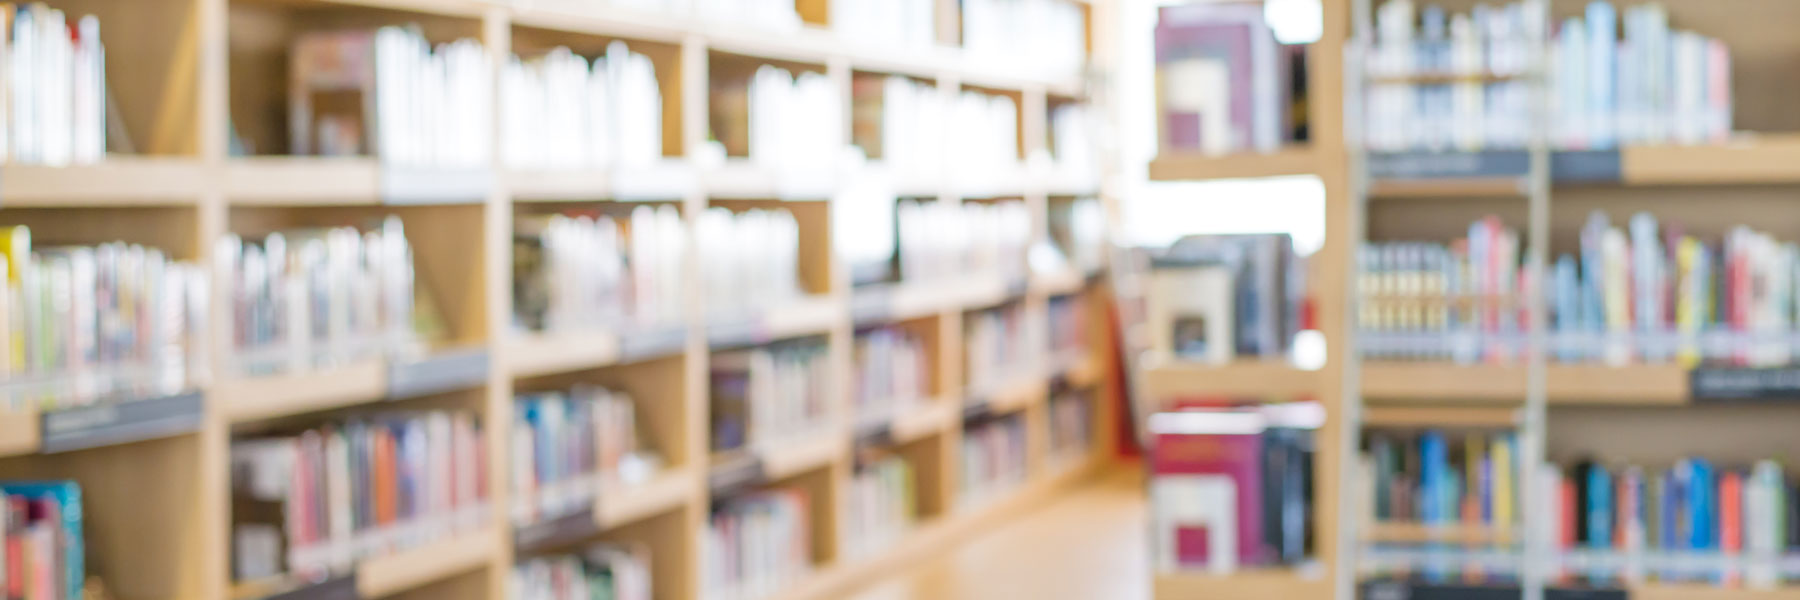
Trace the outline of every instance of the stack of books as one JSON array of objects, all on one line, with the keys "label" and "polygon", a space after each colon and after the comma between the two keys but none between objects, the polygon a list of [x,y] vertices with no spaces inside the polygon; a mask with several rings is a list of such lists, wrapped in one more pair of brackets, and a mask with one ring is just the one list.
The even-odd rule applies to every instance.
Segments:
[{"label": "stack of books", "polygon": [[1204,571],[1219,574],[1234,573],[1238,568],[1301,564],[1313,552],[1314,470],[1314,432],[1324,423],[1324,407],[1311,402],[1238,409],[1215,409],[1160,413],[1150,417],[1149,430],[1154,439],[1151,454],[1151,499],[1154,563],[1157,572]]},{"label": "stack of books", "polygon": [[1358,292],[1361,296],[1358,342],[1365,357],[1387,360],[1450,360],[1461,363],[1520,361],[1525,350],[1525,271],[1520,260],[1524,249],[1518,233],[1491,216],[1472,223],[1466,236],[1446,244],[1427,242],[1365,242],[1359,254]]},{"label": "stack of books", "polygon": [[833,167],[840,158],[846,137],[843,100],[838,90],[827,76],[814,72],[803,72],[796,76],[785,69],[764,64],[756,70],[747,87],[747,156],[756,164],[786,173],[813,171]]},{"label": "stack of books", "polygon": [[584,548],[580,553],[528,558],[514,565],[511,574],[508,597],[517,600],[563,600],[572,599],[651,600],[653,591],[649,549],[641,544],[600,544]]},{"label": "stack of books", "polygon": [[844,540],[847,546],[844,553],[850,558],[872,556],[896,543],[911,530],[918,516],[915,500],[916,483],[915,474],[910,464],[900,456],[886,455],[861,462],[852,476],[848,490]]},{"label": "stack of books", "polygon": [[582,385],[567,392],[552,392],[521,395],[515,401],[512,427],[511,516],[518,525],[539,522],[574,513],[590,506],[602,487],[608,484],[630,484],[645,481],[661,461],[640,443],[634,402],[629,395],[599,387]]},{"label": "stack of books", "polygon": [[1050,109],[1049,147],[1054,164],[1053,169],[1063,177],[1077,181],[1097,183],[1100,165],[1094,133],[1096,125],[1087,106],[1079,103],[1065,103]]},{"label": "stack of books", "polygon": [[920,337],[900,327],[882,327],[857,334],[854,355],[856,366],[855,393],[857,421],[861,426],[889,422],[894,416],[922,405],[929,394],[931,360]]},{"label": "stack of books", "polygon": [[806,492],[796,487],[748,493],[720,501],[714,506],[705,541],[705,597],[726,600],[757,600],[772,596],[803,580],[812,569],[811,502]]},{"label": "stack of books", "polygon": [[1361,457],[1371,491],[1371,516],[1376,523],[1414,523],[1447,530],[1456,526],[1481,527],[1510,531],[1518,526],[1522,512],[1519,454],[1516,435],[1509,431],[1488,432],[1476,431],[1445,432],[1433,430],[1412,434],[1371,433],[1367,450]]},{"label": "stack of books", "polygon": [[190,263],[172,260],[157,249],[117,242],[93,246],[34,247],[31,231],[25,226],[0,227],[0,371],[0,410],[77,406],[118,399],[176,393],[193,387],[208,370],[209,279],[203,269]]},{"label": "stack of books", "polygon": [[1412,0],[1389,0],[1376,13],[1377,38],[1370,63],[1369,145],[1377,151],[1523,149],[1532,130],[1532,79],[1541,77],[1551,89],[1550,126],[1553,146],[1563,149],[1609,149],[1624,145],[1719,143],[1730,135],[1732,124],[1731,52],[1723,42],[1692,32],[1672,29],[1667,9],[1655,3],[1627,7],[1622,16],[1610,1],[1589,2],[1584,15],[1569,17],[1552,29],[1545,0],[1531,0],[1449,16],[1435,5],[1416,12]]},{"label": "stack of books", "polygon": [[1305,46],[1279,44],[1274,31],[1264,19],[1263,7],[1256,3],[1193,3],[1160,8],[1155,34],[1161,140],[1162,150],[1210,155],[1276,151],[1284,145],[1307,141]]},{"label": "stack of books", "polygon": [[364,232],[352,227],[299,230],[271,233],[255,244],[228,233],[213,249],[218,278],[228,301],[232,369],[248,374],[294,371],[417,350],[420,335],[415,331],[415,276],[412,252],[399,217],[389,216]]},{"label": "stack of books", "polygon": [[1255,235],[1202,235],[1183,238],[1152,258],[1151,288],[1148,300],[1148,318],[1154,350],[1176,359],[1220,365],[1241,358],[1279,359],[1286,356],[1299,332],[1310,327],[1306,280],[1307,262],[1294,251],[1292,241],[1286,234],[1259,234]]},{"label": "stack of books", "polygon": [[1069,0],[967,0],[962,3],[962,44],[968,59],[973,62],[1019,69],[1028,72],[1072,76],[1085,67],[1085,57],[1087,24],[1082,6]]},{"label": "stack of books", "polygon": [[961,462],[958,500],[965,505],[972,505],[1000,495],[1022,484],[1027,479],[1028,463],[1025,423],[1022,416],[1014,415],[971,425],[965,430],[961,443]]},{"label": "stack of books", "polygon": [[965,316],[966,362],[966,376],[970,389],[983,392],[1002,386],[1016,378],[1042,376],[1034,368],[1041,367],[1041,350],[1028,326],[1023,303],[1014,302],[1000,307],[969,313]]},{"label": "stack of books", "polygon": [[951,174],[959,181],[981,184],[990,182],[997,173],[1016,172],[1022,161],[1019,133],[1019,108],[1013,96],[964,90],[950,108],[947,131],[956,133],[955,143],[947,148]]},{"label": "stack of books", "polygon": [[901,201],[897,211],[901,279],[912,282],[925,282],[963,277],[1015,282],[1024,280],[1030,228],[1030,213],[1022,201],[956,204],[952,203]]},{"label": "stack of books", "polygon": [[711,448],[716,452],[747,449],[805,438],[828,426],[831,418],[831,378],[827,348],[821,340],[814,338],[784,342],[750,350],[714,355],[711,365]]},{"label": "stack of books", "polygon": [[105,51],[100,34],[98,18],[89,14],[71,22],[64,12],[40,3],[0,6],[0,60],[6,68],[0,72],[0,87],[8,91],[4,103],[0,103],[0,162],[57,166],[98,162],[103,159],[107,148],[107,91],[105,73]]},{"label": "stack of books", "polygon": [[681,275],[686,248],[685,224],[675,206],[641,204],[631,209],[628,219],[577,211],[547,216],[516,216],[514,220],[513,264],[514,324],[521,331],[563,332],[615,328],[644,330],[681,322],[685,283]]},{"label": "stack of books", "polygon": [[73,481],[0,482],[0,596],[33,600],[82,599],[86,582],[84,523],[81,486]]},{"label": "stack of books", "polygon": [[1094,425],[1094,398],[1091,392],[1086,390],[1063,390],[1050,397],[1050,413],[1049,426],[1050,454],[1054,457],[1069,459],[1085,455],[1092,446]]},{"label": "stack of books", "polygon": [[630,51],[623,41],[610,43],[605,54],[591,61],[561,46],[528,61],[514,55],[501,72],[501,153],[507,167],[527,169],[573,169],[647,165],[662,157],[662,101],[652,61],[647,56]]},{"label": "stack of books", "polygon": [[1050,299],[1048,305],[1050,345],[1053,354],[1059,358],[1075,355],[1085,355],[1087,350],[1088,322],[1088,311],[1085,299],[1079,296],[1063,296]]},{"label": "stack of books", "polygon": [[855,143],[873,158],[880,160],[895,180],[937,182],[943,173],[948,103],[936,84],[897,75],[886,76],[858,75],[853,82],[854,110],[852,132]]},{"label": "stack of books", "polygon": [[802,293],[799,272],[800,233],[797,221],[787,209],[756,210],[734,213],[727,209],[714,207],[703,213],[696,224],[696,235],[700,253],[706,305],[714,314],[729,311],[754,311],[773,307],[792,300]]},{"label": "stack of books", "polygon": [[1637,362],[1675,362],[1690,367],[1702,364],[1757,367],[1786,366],[1800,351],[1800,337],[1793,335],[1800,311],[1800,247],[1742,225],[1728,229],[1720,242],[1709,242],[1684,231],[1679,224],[1662,224],[1650,213],[1635,213],[1623,228],[1613,225],[1604,213],[1595,212],[1581,230],[1579,255],[1559,255],[1553,268],[1548,294],[1553,357],[1566,362],[1599,361],[1615,365]]},{"label": "stack of books", "polygon": [[937,44],[936,2],[932,0],[910,0],[888,1],[864,0],[832,0],[829,4],[830,24],[839,36],[858,44],[929,51]]},{"label": "stack of books", "polygon": [[[646,1],[672,3],[684,6],[692,4],[691,16],[724,25],[739,27],[748,27],[775,32],[789,32],[799,29],[803,23],[794,3],[780,0],[628,0],[632,2]],[[690,16],[686,13],[677,12],[683,16]]]},{"label": "stack of books", "polygon": [[1066,204],[1066,210],[1051,210],[1049,220],[1049,227],[1051,234],[1072,266],[1084,273],[1097,272],[1105,266],[1107,242],[1105,225],[1106,219],[1104,209],[1096,198],[1090,196],[1076,199]]},{"label": "stack of books", "polygon": [[431,169],[487,169],[493,146],[493,68],[486,51],[477,40],[465,39],[433,47],[418,28],[390,26],[372,30],[313,32],[300,35],[291,52],[290,134],[291,154],[335,156],[377,155],[385,165]]},{"label": "stack of books", "polygon": [[248,581],[286,574],[306,580],[348,572],[357,561],[427,544],[460,532],[476,530],[487,522],[488,456],[480,424],[472,412],[436,410],[392,413],[328,424],[294,434],[234,440],[231,448],[233,500],[233,560],[235,579]]}]

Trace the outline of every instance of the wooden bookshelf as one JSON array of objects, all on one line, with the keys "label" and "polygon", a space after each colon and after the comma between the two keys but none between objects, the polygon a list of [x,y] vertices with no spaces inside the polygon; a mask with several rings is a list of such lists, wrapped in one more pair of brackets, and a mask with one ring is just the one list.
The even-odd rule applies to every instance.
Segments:
[{"label": "wooden bookshelf", "polygon": [[1224,575],[1190,574],[1160,574],[1153,577],[1153,593],[1156,598],[1196,598],[1242,600],[1263,600],[1273,598],[1332,598],[1332,580],[1323,572],[1306,576],[1294,571],[1282,570],[1263,571],[1245,571]]},{"label": "wooden bookshelf", "polygon": [[29,454],[37,451],[39,447],[40,427],[40,417],[36,411],[22,411],[0,414],[0,457],[4,457]]},{"label": "wooden bookshelf", "polygon": [[1362,540],[1371,543],[1395,543],[1404,544],[1443,543],[1485,545],[1520,540],[1521,533],[1508,526],[1470,525],[1434,526],[1418,523],[1381,522],[1368,524],[1363,530]]},{"label": "wooden bookshelf", "polygon": [[1786,586],[1770,589],[1754,589],[1722,587],[1703,584],[1682,584],[1649,583],[1632,586],[1628,589],[1632,599],[1649,600],[1789,600],[1800,599],[1800,588]]},{"label": "wooden bookshelf", "polygon": [[1364,398],[1386,400],[1523,402],[1527,391],[1524,365],[1455,365],[1427,362],[1386,362],[1366,361],[1361,370],[1361,394]]},{"label": "wooden bookshelf", "polygon": [[1516,426],[1519,422],[1519,412],[1517,404],[1502,406],[1476,405],[1459,406],[1405,404],[1401,405],[1371,405],[1364,408],[1362,422],[1367,426],[1413,428],[1436,427],[1458,427],[1503,429]]},{"label": "wooden bookshelf", "polygon": [[1222,365],[1211,365],[1183,362],[1165,362],[1151,366],[1145,374],[1147,393],[1161,402],[1184,399],[1253,399],[1274,400],[1295,399],[1317,395],[1324,380],[1325,372],[1303,370],[1282,362],[1245,360]]},{"label": "wooden bookshelf", "polygon": [[100,164],[65,167],[53,167],[12,165],[0,166],[0,204],[9,207],[144,206],[193,205],[199,203],[208,173],[199,161],[181,158],[148,158],[128,156],[115,156]]},{"label": "wooden bookshelf", "polygon": [[1627,185],[1688,185],[1800,184],[1800,173],[1793,166],[1800,163],[1800,134],[1759,134],[1717,145],[1683,146],[1630,146],[1621,150],[1620,155],[1623,183]]},{"label": "wooden bookshelf", "polygon": [[1178,154],[1160,155],[1150,163],[1150,179],[1162,181],[1228,179],[1307,175],[1314,175],[1320,172],[1321,155],[1310,148],[1288,148],[1268,153],[1246,153],[1217,156]]},{"label": "wooden bookshelf", "polygon": [[360,597],[371,598],[387,597],[459,575],[487,568],[500,546],[500,532],[495,528],[487,528],[478,531],[463,533],[418,547],[360,562],[356,568],[356,587]]},{"label": "wooden bookshelf", "polygon": [[613,529],[661,513],[687,506],[699,495],[702,478],[696,470],[690,468],[673,470],[656,474],[650,480],[634,484],[615,484],[602,489],[595,501],[592,512],[599,528],[603,530]]},{"label": "wooden bookshelf", "polygon": [[595,331],[589,332],[550,334],[524,334],[507,341],[505,352],[509,368],[515,377],[525,377],[591,369],[614,365],[622,359],[621,341],[611,332]]},{"label": "wooden bookshelf", "polygon": [[263,420],[335,409],[378,400],[385,394],[386,378],[385,364],[380,361],[365,361],[351,365],[294,374],[233,378],[219,382],[214,392],[228,420],[235,422]]}]

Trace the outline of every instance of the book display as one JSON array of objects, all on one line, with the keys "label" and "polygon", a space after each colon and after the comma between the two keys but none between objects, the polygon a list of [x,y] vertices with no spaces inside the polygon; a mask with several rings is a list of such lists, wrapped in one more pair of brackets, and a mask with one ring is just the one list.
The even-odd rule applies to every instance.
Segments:
[{"label": "book display", "polygon": [[1006,416],[966,428],[961,444],[961,495],[958,500],[965,506],[988,501],[1023,483],[1027,477],[1029,467],[1026,443],[1026,430],[1023,418],[1019,416]]},{"label": "book display", "polygon": [[[0,379],[0,479],[67,483],[80,491],[80,534],[49,525],[74,512],[28,496],[22,515],[5,514],[7,538],[30,538],[33,570],[65,568],[72,546],[82,574],[12,598],[72,600],[87,586],[116,600],[246,600],[322,598],[835,598],[1049,498],[1095,471],[1107,440],[1047,463],[1050,368],[1013,374],[1015,434],[1011,485],[961,509],[963,408],[984,405],[967,386],[968,318],[1010,304],[1012,355],[1048,357],[1051,295],[1102,303],[1106,242],[1099,204],[1085,204],[1064,252],[1082,275],[1029,269],[1029,248],[1052,244],[1051,199],[1100,198],[1100,177],[1062,177],[1059,170],[1097,162],[1103,108],[1087,90],[1095,5],[1081,0],[957,3],[393,0],[56,0],[1,10],[0,185]],[[858,243],[891,274],[875,287],[852,286]],[[1109,420],[1115,400],[1090,368],[1094,422]],[[849,548],[851,496],[864,497],[860,530],[880,544]],[[1087,365],[1112,351],[1106,328],[1088,320]],[[879,139],[862,138],[853,117],[877,122]],[[891,452],[856,469],[860,450]],[[937,221],[910,221],[923,204]]]}]

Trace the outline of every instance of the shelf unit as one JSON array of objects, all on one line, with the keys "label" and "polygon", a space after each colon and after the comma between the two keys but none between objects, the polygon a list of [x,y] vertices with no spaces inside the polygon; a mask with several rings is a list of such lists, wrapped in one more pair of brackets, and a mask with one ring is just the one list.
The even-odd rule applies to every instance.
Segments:
[{"label": "shelf unit", "polygon": [[[114,56],[142,56],[146,65],[108,78],[140,152],[69,167],[0,165],[0,220],[89,244],[124,238],[205,264],[218,236],[401,215],[423,280],[434,288],[448,327],[446,344],[422,360],[466,360],[438,370],[376,360],[276,376],[250,377],[215,367],[185,431],[124,439],[127,444],[51,454],[42,414],[0,414],[0,477],[77,478],[88,498],[90,569],[121,599],[503,598],[524,528],[511,524],[505,476],[489,477],[487,526],[360,564],[342,578],[295,587],[234,583],[231,576],[230,442],[237,434],[387,406],[457,406],[482,415],[490,474],[508,473],[507,430],[516,393],[595,381],[631,391],[669,466],[646,482],[606,490],[556,538],[564,548],[590,541],[633,540],[651,546],[656,599],[705,598],[702,543],[716,474],[708,459],[708,367],[712,353],[798,337],[823,337],[831,355],[837,415],[847,417],[851,344],[857,328],[924,318],[942,333],[931,343],[937,379],[961,382],[964,312],[1011,300],[1026,303],[1034,331],[1049,327],[1041,308],[1052,296],[1088,297],[1089,346],[983,397],[996,410],[1020,414],[1030,440],[1029,481],[979,506],[956,506],[957,457],[970,390],[948,385],[920,410],[895,417],[883,436],[860,440],[845,417],[811,441],[762,452],[748,483],[798,480],[815,493],[815,573],[780,599],[835,598],[1053,496],[1101,467],[1111,446],[1114,368],[1103,311],[1105,278],[1070,272],[1037,273],[1019,285],[981,281],[909,282],[855,289],[833,246],[832,196],[879,165],[805,173],[805,186],[740,159],[712,165],[704,154],[711,96],[708,73],[716,60],[813,64],[839,85],[847,117],[852,72],[910,75],[932,81],[946,94],[974,85],[1019,97],[1021,157],[1046,152],[1047,96],[1086,101],[1087,73],[1045,73],[971,60],[952,44],[909,50],[869,46],[813,21],[794,32],[764,31],[577,0],[508,2],[474,0],[51,0],[51,7],[100,15]],[[279,155],[287,42],[297,33],[321,28],[406,23],[481,41],[496,68],[522,42],[601,44],[616,38],[653,55],[664,100],[664,158],[648,167],[548,171],[489,168],[430,173],[393,167],[378,159]],[[710,207],[791,209],[799,217],[810,296],[746,317],[690,300],[677,325],[653,331],[518,333],[512,329],[511,234],[515,213],[532,207],[666,202],[679,208],[691,232],[695,215]],[[922,521],[891,549],[855,558],[837,556],[837,532],[856,445],[900,445],[917,466]],[[1099,181],[1070,180],[1046,160],[1021,160],[1016,172],[972,188],[950,180],[908,182],[942,202],[963,202],[966,195],[1020,198],[1034,211],[1032,241],[1046,241],[1050,198],[1099,195]],[[1093,437],[1078,461],[1048,461],[1047,393],[1054,385],[1092,389]],[[246,155],[232,154],[233,135],[254,142]],[[682,275],[691,284],[701,276],[691,260]],[[1078,1],[1092,23],[1101,9]]]}]

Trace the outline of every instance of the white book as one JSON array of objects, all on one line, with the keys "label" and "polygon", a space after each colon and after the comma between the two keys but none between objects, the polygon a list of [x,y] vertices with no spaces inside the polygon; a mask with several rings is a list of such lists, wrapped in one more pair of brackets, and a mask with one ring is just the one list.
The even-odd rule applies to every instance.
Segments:
[{"label": "white book", "polygon": [[1616,106],[1615,90],[1617,38],[1617,19],[1612,5],[1604,0],[1587,4],[1586,19],[1588,39],[1586,80],[1588,87],[1586,119],[1589,130],[1588,147],[1602,149],[1613,148],[1616,144]]},{"label": "white book", "polygon": [[1673,116],[1671,120],[1675,142],[1683,144],[1695,144],[1700,142],[1702,137],[1701,124],[1705,95],[1704,74],[1704,39],[1691,32],[1681,31],[1674,34],[1672,43],[1673,77],[1672,93],[1673,99]]},{"label": "white book", "polygon": [[105,95],[104,49],[101,42],[98,17],[87,15],[78,21],[79,43],[75,56],[75,89],[73,105],[74,139],[72,160],[81,163],[94,163],[103,159],[105,150]]}]

